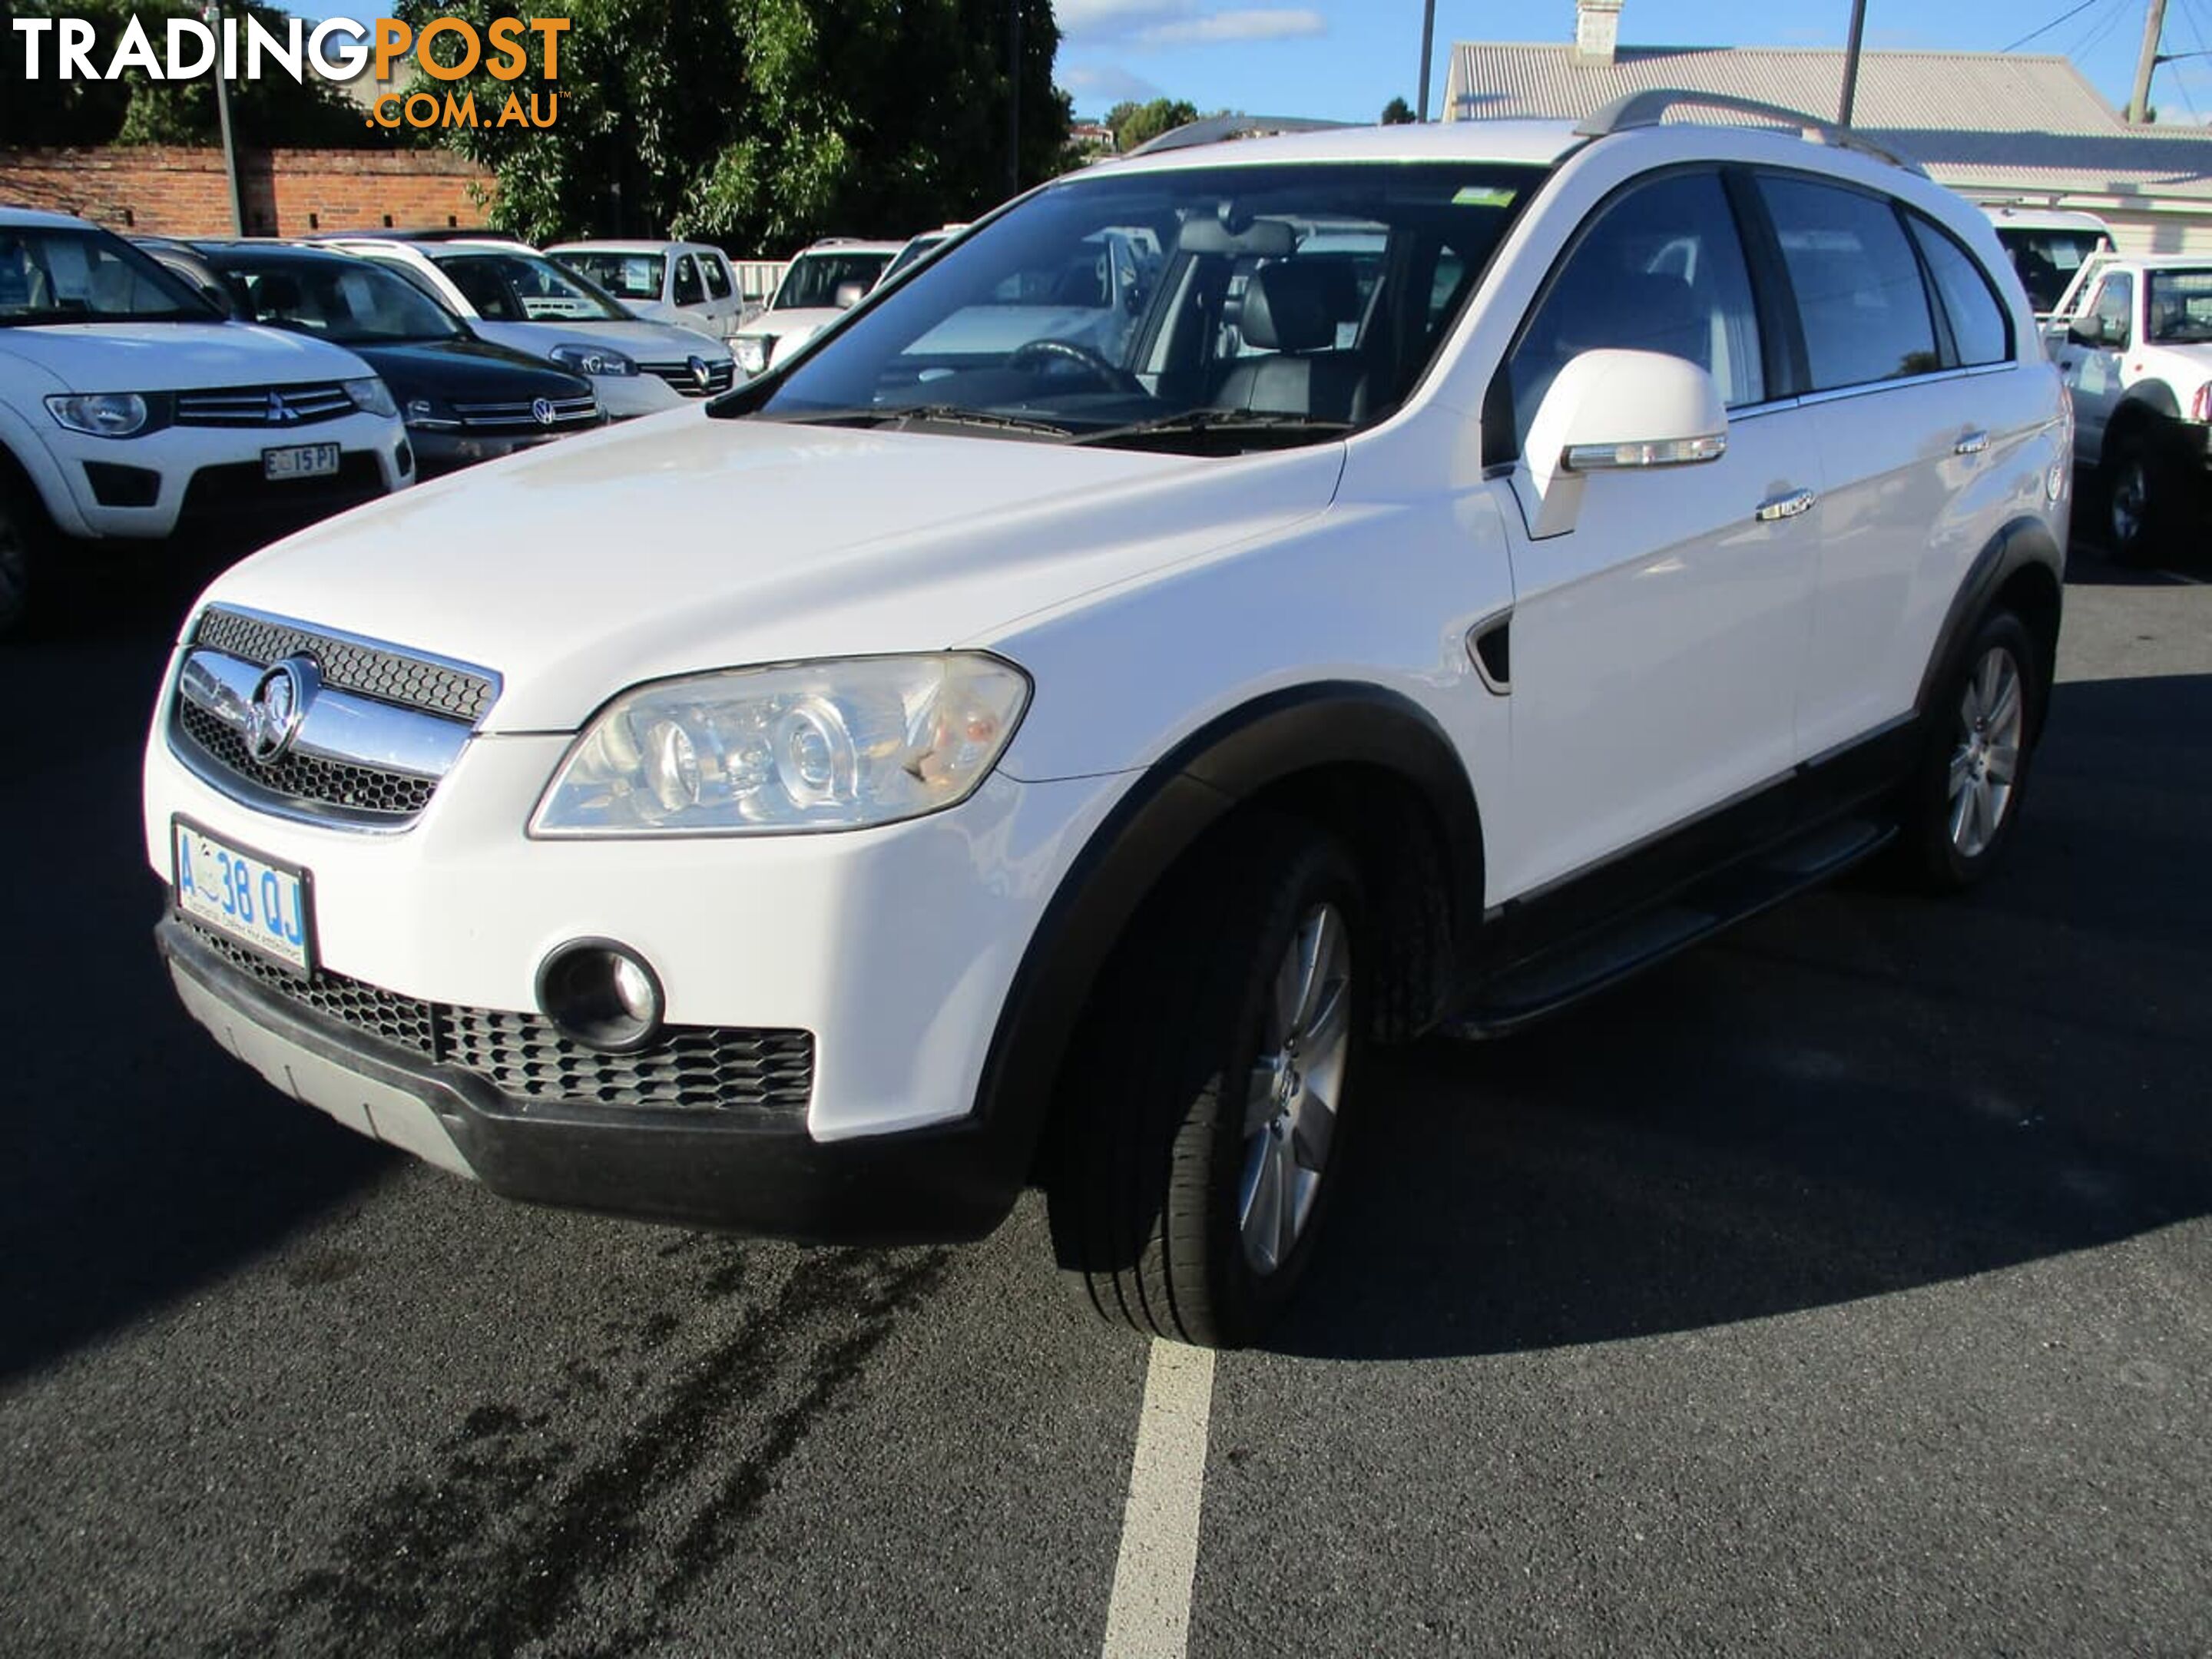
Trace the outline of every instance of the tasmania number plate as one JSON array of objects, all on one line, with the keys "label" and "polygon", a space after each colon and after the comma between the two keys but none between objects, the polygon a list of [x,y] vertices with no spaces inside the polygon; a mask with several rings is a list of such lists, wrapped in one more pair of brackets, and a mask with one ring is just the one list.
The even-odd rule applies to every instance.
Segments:
[{"label": "tasmania number plate", "polygon": [[341,469],[341,446],[332,443],[265,449],[263,453],[264,477],[270,481],[300,479],[337,476]]},{"label": "tasmania number plate", "polygon": [[313,942],[307,875],[232,846],[179,817],[172,825],[174,895],[178,908],[185,915],[304,975],[313,969]]}]

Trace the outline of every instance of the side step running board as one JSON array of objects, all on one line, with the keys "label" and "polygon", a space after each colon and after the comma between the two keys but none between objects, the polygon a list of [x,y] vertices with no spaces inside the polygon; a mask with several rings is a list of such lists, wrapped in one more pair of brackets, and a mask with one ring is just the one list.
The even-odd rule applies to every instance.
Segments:
[{"label": "side step running board", "polygon": [[1892,824],[1848,818],[1702,878],[1668,898],[1478,978],[1462,988],[1451,1013],[1436,1028],[1444,1035],[1469,1040],[1496,1036],[1565,1008],[1840,873],[1880,850],[1897,832]]}]

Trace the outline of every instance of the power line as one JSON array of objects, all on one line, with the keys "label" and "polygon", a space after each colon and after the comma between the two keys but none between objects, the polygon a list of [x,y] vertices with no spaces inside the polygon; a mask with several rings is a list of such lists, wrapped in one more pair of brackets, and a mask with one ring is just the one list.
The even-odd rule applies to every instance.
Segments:
[{"label": "power line", "polygon": [[2094,5],[2101,3],[2101,0],[2081,0],[2081,3],[2076,4],[2027,35],[2002,49],[2004,53],[2014,52]]}]

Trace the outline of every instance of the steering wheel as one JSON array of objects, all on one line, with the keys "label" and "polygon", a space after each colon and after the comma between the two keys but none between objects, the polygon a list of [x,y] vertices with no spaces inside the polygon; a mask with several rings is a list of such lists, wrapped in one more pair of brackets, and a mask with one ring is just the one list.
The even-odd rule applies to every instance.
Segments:
[{"label": "steering wheel", "polygon": [[1047,361],[1056,359],[1073,362],[1087,370],[1109,389],[1124,393],[1142,393],[1145,389],[1135,375],[1111,362],[1094,349],[1079,343],[1057,338],[1043,337],[1031,340],[1013,351],[1006,361],[1008,369],[1024,370],[1042,368]]}]

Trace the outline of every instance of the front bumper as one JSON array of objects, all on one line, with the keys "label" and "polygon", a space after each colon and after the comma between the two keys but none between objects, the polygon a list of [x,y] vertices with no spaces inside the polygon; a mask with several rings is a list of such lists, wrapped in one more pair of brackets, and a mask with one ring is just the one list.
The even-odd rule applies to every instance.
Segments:
[{"label": "front bumper", "polygon": [[477,1074],[429,1060],[402,1045],[307,1009],[234,966],[173,916],[155,931],[183,1005],[217,1040],[276,1087],[354,1128],[513,1199],[646,1219],[824,1243],[884,1243],[949,1241],[984,1237],[1002,1220],[1024,1184],[1029,1146],[1012,1124],[970,1120],[947,1127],[831,1143],[817,1142],[798,1119],[769,1111],[663,1112],[574,1101],[516,1101]]},{"label": "front bumper", "polygon": [[[136,438],[112,441],[57,429],[42,434],[63,489],[42,491],[58,528],[76,538],[163,538],[179,531],[236,530],[262,540],[413,483],[413,458],[399,419],[358,413],[331,420],[286,428],[168,427]],[[340,446],[343,471],[338,477],[270,483],[261,477],[264,450],[327,442]],[[152,485],[151,499],[127,489],[102,501],[92,468],[127,469]]]}]

